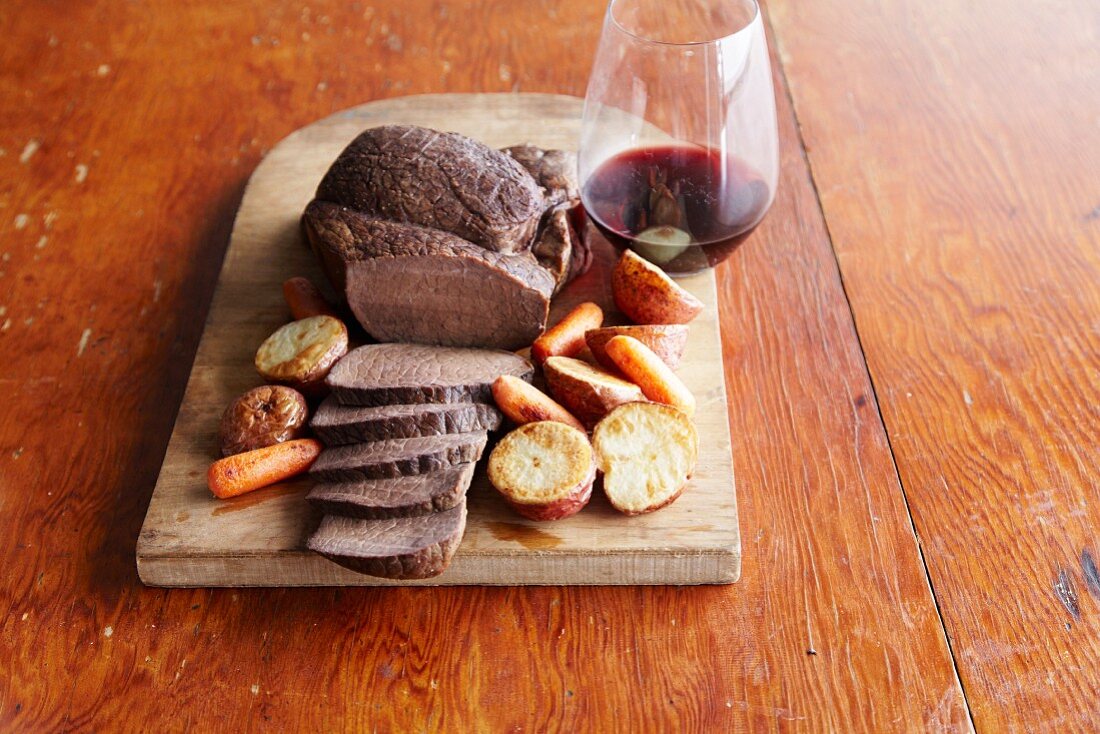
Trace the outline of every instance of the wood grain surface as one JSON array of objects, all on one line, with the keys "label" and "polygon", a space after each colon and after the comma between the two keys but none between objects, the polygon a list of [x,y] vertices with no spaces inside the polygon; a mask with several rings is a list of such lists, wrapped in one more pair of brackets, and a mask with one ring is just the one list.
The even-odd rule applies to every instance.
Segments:
[{"label": "wood grain surface", "polygon": [[[816,176],[812,181],[781,72],[776,74],[783,159],[777,202],[759,230],[717,274],[744,553],[743,580],[730,587],[167,590],[142,587],[134,570],[134,545],[182,393],[245,181],[269,148],[298,126],[363,101],[416,93],[536,91],[583,95],[604,4],[585,0],[519,3],[502,0],[125,4],[91,0],[81,3],[0,3],[0,293],[0,550],[0,730],[139,730],[616,731],[966,731],[974,720],[988,730],[1086,730],[1097,715],[1096,482],[1096,145],[1096,15],[1089,3],[798,3],[776,0],[771,10]],[[963,698],[877,408],[880,400],[968,697]],[[855,325],[872,366],[877,396],[865,371]],[[830,236],[857,316],[853,326]]]},{"label": "wood grain surface", "polygon": [[814,174],[866,356],[976,725],[988,731],[1095,731],[1100,718],[1100,583],[1096,563],[1100,550],[1100,240],[1100,10],[1096,3],[991,1],[952,4],[851,2],[794,3],[772,2],[772,13]]},{"label": "wood grain surface", "polygon": [[[384,124],[412,124],[471,135],[496,148],[528,142],[546,149],[575,149],[584,100],[573,96],[523,93],[414,95],[374,102],[344,110],[292,133],[271,151],[248,181],[183,402],[137,545],[137,564],[143,582],[166,586],[243,586],[513,584],[657,584],[732,583],[740,576],[741,542],[738,527],[730,436],[714,273],[711,269],[678,281],[703,303],[703,311],[691,323],[679,376],[698,398],[693,419],[701,437],[697,466],[688,487],[673,506],[631,519],[615,511],[600,493],[581,514],[554,523],[536,523],[518,516],[490,485],[481,465],[470,488],[465,535],[451,565],[442,575],[414,582],[383,579],[350,571],[305,548],[321,517],[304,500],[312,481],[307,478],[281,484],[231,501],[214,499],[206,485],[206,470],[217,451],[216,423],[226,404],[261,381],[252,365],[257,345],[290,318],[280,284],[300,274],[324,284],[320,265],[301,239],[299,218],[332,161],[361,130]],[[612,246],[592,228],[588,235],[593,254],[592,267],[555,296],[549,322],[554,324],[581,302],[600,304],[608,323],[627,323],[614,307],[609,278],[617,258]]]}]

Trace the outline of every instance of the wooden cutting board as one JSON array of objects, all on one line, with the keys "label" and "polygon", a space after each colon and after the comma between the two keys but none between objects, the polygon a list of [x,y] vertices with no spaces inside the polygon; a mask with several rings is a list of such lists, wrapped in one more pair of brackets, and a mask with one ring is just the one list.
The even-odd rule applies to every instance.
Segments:
[{"label": "wooden cutting board", "polygon": [[[571,519],[546,523],[529,522],[509,510],[490,487],[481,468],[470,491],[467,532],[452,564],[439,578],[399,583],[356,574],[304,549],[306,540],[320,519],[304,499],[312,482],[305,477],[230,500],[213,499],[205,483],[206,468],[217,455],[216,431],[222,410],[236,395],[261,383],[252,366],[255,350],[268,335],[290,318],[280,291],[283,280],[301,274],[323,284],[323,275],[299,237],[298,218],[324,172],[343,147],[362,129],[389,123],[408,123],[467,134],[496,148],[528,141],[545,148],[576,148],[583,100],[574,97],[536,94],[417,95],[370,103],[334,115],[295,132],[273,149],[253,173],[239,210],[200,346],[137,546],[137,569],[144,583],[159,586],[255,586],[449,584],[691,584],[736,582],[740,574],[740,542],[713,272],[708,272],[679,281],[707,305],[692,325],[684,363],[678,372],[700,401],[696,418],[701,441],[698,470],[682,497],[667,508],[645,516],[627,517],[615,512],[597,489],[589,506]],[[608,274],[615,255],[605,240],[589,229],[597,257],[590,272],[573,283],[555,299],[551,323],[580,301],[593,300],[605,308],[611,322],[621,322],[609,297]]]}]

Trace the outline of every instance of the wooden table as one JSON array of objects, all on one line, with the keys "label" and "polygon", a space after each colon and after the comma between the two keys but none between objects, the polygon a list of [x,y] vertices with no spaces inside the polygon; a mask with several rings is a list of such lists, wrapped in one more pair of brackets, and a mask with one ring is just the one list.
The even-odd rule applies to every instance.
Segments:
[{"label": "wooden table", "polygon": [[189,368],[243,184],[266,150],[299,125],[364,100],[424,92],[521,90],[583,94],[603,10],[601,1],[426,0],[287,3],[6,2],[0,10],[0,325],[0,610],[0,730],[214,730],[701,731],[1090,730],[1100,721],[1100,273],[1100,16],[1092,2],[773,0],[768,8],[784,159],[778,198],[764,225],[718,273],[744,550],[744,577],[730,587],[165,590],[142,587],[134,566],[134,545]]}]

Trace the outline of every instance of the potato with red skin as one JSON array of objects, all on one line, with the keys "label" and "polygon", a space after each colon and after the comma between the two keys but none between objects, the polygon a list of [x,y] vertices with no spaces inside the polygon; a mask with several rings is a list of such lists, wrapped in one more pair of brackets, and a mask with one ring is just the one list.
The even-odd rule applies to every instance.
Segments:
[{"label": "potato with red skin", "polygon": [[694,414],[696,406],[695,397],[682,381],[661,358],[641,342],[633,337],[620,335],[612,338],[605,346],[607,355],[629,380],[638,385],[649,400],[678,408],[690,416]]},{"label": "potato with red skin", "polygon": [[612,409],[621,404],[645,399],[642,391],[638,386],[589,363],[566,357],[551,357],[542,365],[547,385],[554,398],[587,427],[592,427]]},{"label": "potato with red skin", "polygon": [[559,520],[577,513],[589,502],[596,473],[595,453],[584,432],[560,422],[549,421],[525,424],[505,436],[494,449],[488,461],[488,475],[491,483],[513,509],[526,518],[538,521]]},{"label": "potato with red skin", "polygon": [[620,311],[637,324],[686,324],[696,317],[704,307],[701,301],[678,284],[658,267],[630,250],[626,250],[619,259],[612,273],[611,282],[613,298]]},{"label": "potato with red skin", "polygon": [[603,473],[603,489],[612,506],[627,515],[636,515],[656,511],[675,501],[683,492],[695,470],[698,457],[698,436],[695,426],[687,415],[673,407],[656,403],[631,403],[616,408],[595,427],[592,440],[599,470]]},{"label": "potato with red skin", "polygon": [[557,421],[584,431],[585,427],[561,405],[529,383],[513,375],[502,375],[493,384],[491,389],[496,403],[501,412],[516,424],[521,425],[528,423],[546,421]]},{"label": "potato with red skin", "polygon": [[348,351],[348,332],[343,322],[330,316],[318,315],[291,322],[281,327],[265,340],[256,353],[255,368],[267,382],[289,385],[304,392],[313,393],[322,387],[324,379],[332,367]]},{"label": "potato with red skin", "polygon": [[607,355],[605,349],[606,343],[616,336],[631,336],[644,344],[660,357],[670,368],[675,369],[680,365],[686,346],[688,334],[688,327],[680,324],[659,325],[655,324],[641,325],[613,326],[594,329],[586,332],[585,338],[590,352],[599,364],[609,370],[618,370],[617,366]]},{"label": "potato with red skin", "polygon": [[586,302],[578,305],[557,324],[546,331],[531,346],[531,355],[535,362],[540,365],[548,358],[554,356],[571,357],[585,347],[585,335],[587,331],[600,327],[603,322],[603,311],[596,303]]},{"label": "potato with red skin", "polygon": [[224,411],[219,428],[219,443],[222,455],[227,456],[257,449],[298,438],[305,432],[308,415],[308,406],[304,396],[293,388],[277,385],[264,385],[250,390],[235,399]]}]

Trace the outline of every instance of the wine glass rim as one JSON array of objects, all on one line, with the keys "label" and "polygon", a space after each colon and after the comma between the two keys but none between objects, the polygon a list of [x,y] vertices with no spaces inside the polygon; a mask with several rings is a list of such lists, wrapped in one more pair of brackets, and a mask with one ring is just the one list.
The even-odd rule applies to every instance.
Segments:
[{"label": "wine glass rim", "polygon": [[743,0],[752,4],[753,14],[741,27],[731,33],[704,40],[677,42],[657,40],[637,33],[629,29],[619,21],[614,12],[616,6],[621,0],[610,0],[607,12],[611,21],[619,31],[639,41],[659,46],[678,47],[701,46],[715,44],[732,38],[749,30],[760,16],[760,6],[758,0]]}]

